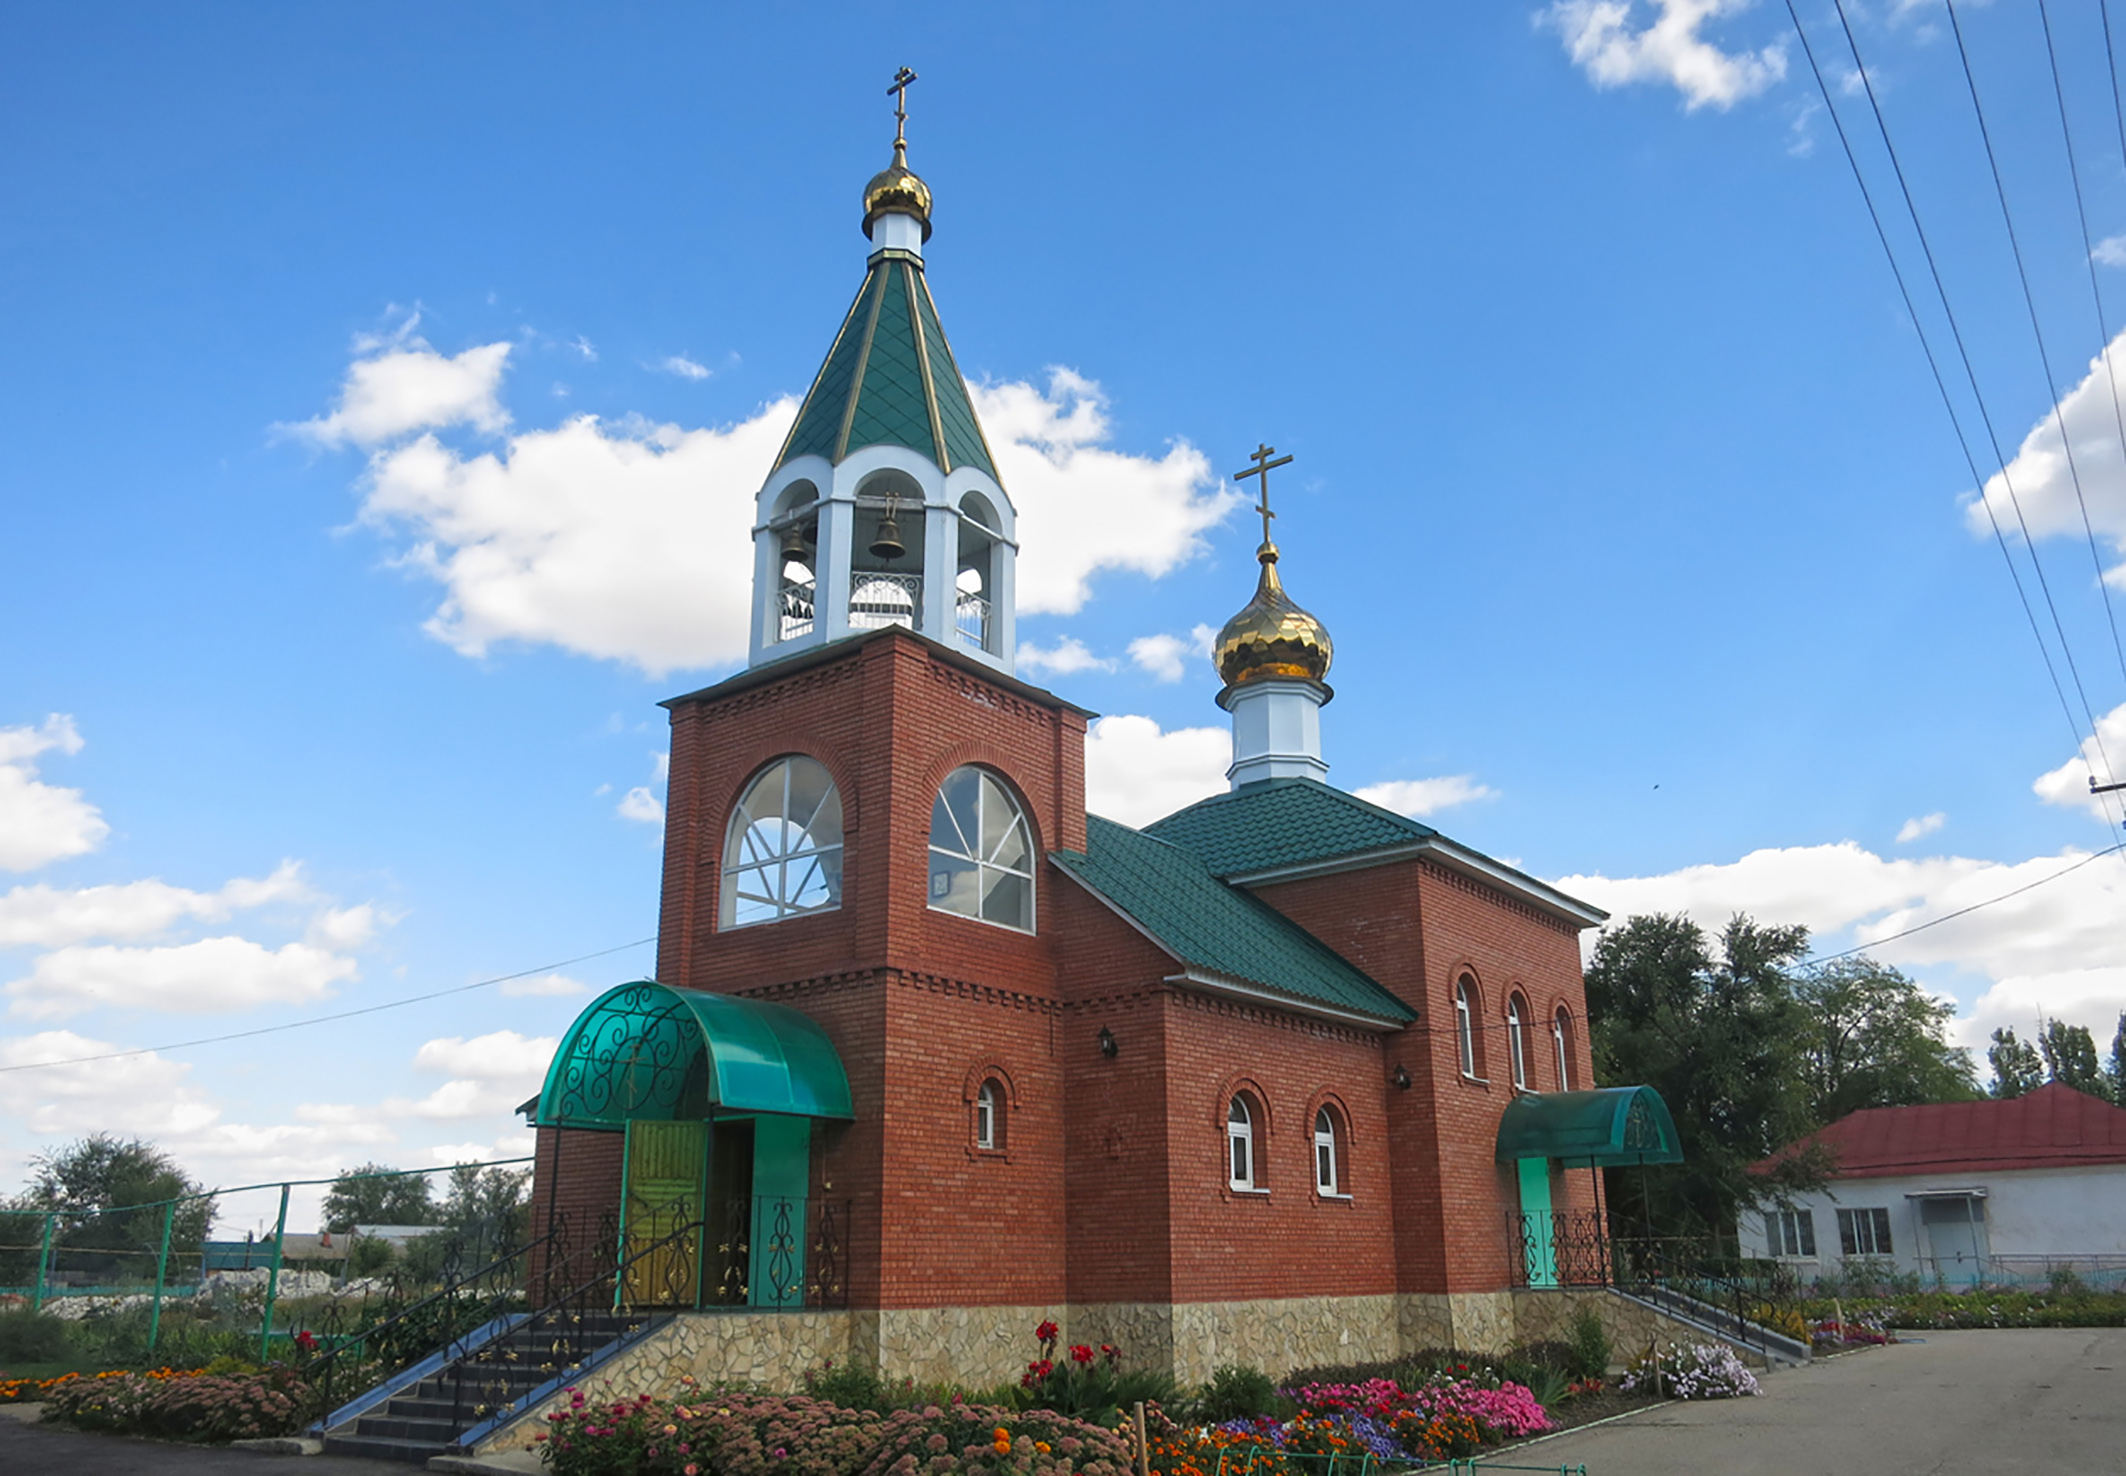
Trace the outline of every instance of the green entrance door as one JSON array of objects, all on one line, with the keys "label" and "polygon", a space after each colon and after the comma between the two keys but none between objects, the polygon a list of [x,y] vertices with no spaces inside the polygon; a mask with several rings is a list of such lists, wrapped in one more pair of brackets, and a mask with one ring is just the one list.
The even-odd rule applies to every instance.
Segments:
[{"label": "green entrance door", "polygon": [[1554,1287],[1558,1285],[1555,1249],[1549,1160],[1544,1158],[1522,1158],[1517,1160],[1519,1191],[1525,1249],[1525,1266],[1530,1287]]},{"label": "green entrance door", "polygon": [[702,1233],[710,1136],[707,1122],[634,1120],[626,1128],[623,1192],[623,1253],[628,1262],[618,1293],[624,1305],[633,1308],[696,1306],[700,1301]]}]

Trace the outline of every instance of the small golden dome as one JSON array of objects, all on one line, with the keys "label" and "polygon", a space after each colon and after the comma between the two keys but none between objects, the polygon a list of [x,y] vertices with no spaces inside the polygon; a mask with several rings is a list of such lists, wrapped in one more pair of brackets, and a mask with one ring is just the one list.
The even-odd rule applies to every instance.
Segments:
[{"label": "small golden dome", "polygon": [[1267,678],[1323,681],[1334,656],[1330,633],[1318,619],[1295,604],[1284,591],[1276,569],[1279,553],[1274,543],[1265,541],[1257,551],[1262,570],[1255,594],[1248,604],[1223,626],[1213,646],[1213,660],[1228,688]]},{"label": "small golden dome", "polygon": [[932,233],[930,218],[932,195],[928,186],[906,166],[905,145],[896,143],[893,163],[870,180],[865,189],[863,198],[865,211],[863,228],[867,238],[872,236],[874,223],[883,213],[896,212],[912,215],[921,223],[923,240],[927,242]]}]

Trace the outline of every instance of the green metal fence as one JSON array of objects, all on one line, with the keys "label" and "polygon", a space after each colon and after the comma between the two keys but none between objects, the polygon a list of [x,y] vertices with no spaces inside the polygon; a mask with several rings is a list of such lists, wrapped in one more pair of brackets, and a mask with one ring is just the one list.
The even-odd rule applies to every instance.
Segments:
[{"label": "green metal fence", "polygon": [[[232,1295],[223,1322],[248,1326],[255,1314],[258,1355],[270,1358],[275,1340],[292,1336],[295,1330],[277,1325],[289,1276],[298,1274],[306,1290],[325,1282],[336,1296],[363,1279],[352,1277],[355,1240],[343,1239],[327,1253],[320,1234],[300,1234],[302,1255],[290,1256],[289,1208],[295,1189],[334,1185],[350,1179],[433,1178],[472,1168],[482,1172],[531,1164],[529,1156],[466,1165],[242,1185],[152,1202],[99,1209],[0,1207],[0,1294],[33,1311],[56,1310],[71,1321],[133,1319],[144,1310],[136,1355],[123,1361],[154,1360],[166,1339],[166,1312],[177,1306],[196,1313],[213,1292],[218,1272],[263,1272],[262,1297],[254,1315],[243,1295]],[[216,1242],[179,1233],[188,1210],[211,1221],[250,1220],[273,1228],[244,1242]],[[120,1332],[103,1343],[124,1343],[127,1335]],[[233,1247],[241,1248],[244,1265],[236,1266]],[[456,1233],[439,1224],[433,1235]]]}]

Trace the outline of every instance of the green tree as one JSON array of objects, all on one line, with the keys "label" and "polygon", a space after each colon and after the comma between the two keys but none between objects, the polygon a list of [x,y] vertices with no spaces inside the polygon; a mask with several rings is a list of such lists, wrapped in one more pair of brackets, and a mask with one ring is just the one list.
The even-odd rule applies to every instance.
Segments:
[{"label": "green tree", "polygon": [[1825,1167],[1817,1154],[1788,1160],[1774,1175],[1752,1175],[1750,1167],[1814,1127],[1802,1064],[1807,1022],[1787,972],[1807,948],[1806,928],[1761,926],[1739,914],[1724,928],[1716,954],[1702,929],[1683,916],[1632,916],[1600,936],[1585,977],[1597,1075],[1605,1081],[1651,1085],[1662,1094],[1676,1121],[1684,1163],[1651,1168],[1611,1170],[1611,1200],[1626,1213],[1640,1212],[1662,1233],[1726,1232],[1744,1208],[1821,1181]]},{"label": "green tree", "polygon": [[1955,1015],[1955,1005],[1933,999],[1920,985],[1897,970],[1860,955],[1804,969],[1794,979],[1794,993],[1804,1019],[1800,1056],[1813,1122],[1824,1125],[1862,1108],[1974,1099],[1981,1096],[1969,1050],[1949,1045],[1945,1031]]},{"label": "green tree", "polygon": [[[97,1133],[30,1160],[30,1183],[14,1203],[3,1237],[11,1243],[24,1239],[23,1229],[40,1238],[45,1214],[53,1215],[53,1265],[104,1283],[153,1279],[168,1211],[173,1265],[194,1264],[214,1216],[214,1203],[169,1155],[146,1140]],[[26,1259],[21,1251],[11,1251],[10,1263]],[[33,1277],[36,1250],[26,1252]]]},{"label": "green tree", "polygon": [[1996,1029],[1992,1034],[1987,1056],[1994,1078],[1992,1096],[2003,1099],[2019,1097],[2037,1089],[2045,1083],[2044,1064],[2036,1047],[2018,1039],[2012,1029]]},{"label": "green tree", "polygon": [[370,1163],[339,1173],[323,1202],[324,1229],[342,1235],[358,1224],[411,1226],[437,1224],[438,1213],[426,1175],[404,1174],[386,1165]]},{"label": "green tree", "polygon": [[2110,1047],[2107,1071],[2111,1086],[2111,1101],[2126,1107],[2126,1012],[2122,1012]]},{"label": "green tree", "polygon": [[2101,1067],[2092,1032],[2085,1026],[2071,1025],[2056,1019],[2047,1019],[2042,1026],[2038,1041],[2050,1080],[2091,1095],[2110,1099],[2109,1082]]}]

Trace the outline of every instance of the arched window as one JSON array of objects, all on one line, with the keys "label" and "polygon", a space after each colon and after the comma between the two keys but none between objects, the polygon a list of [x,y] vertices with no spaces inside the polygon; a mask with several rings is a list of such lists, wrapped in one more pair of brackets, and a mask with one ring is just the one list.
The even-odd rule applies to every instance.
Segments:
[{"label": "arched window", "polygon": [[769,764],[746,788],[729,818],[721,879],[721,926],[736,927],[839,907],[841,898],[843,849],[842,810],[836,786],[827,770],[814,759],[792,755]]},{"label": "arched window", "polygon": [[1454,1001],[1456,1030],[1460,1070],[1463,1076],[1474,1078],[1477,1073],[1474,1021],[1475,1007],[1475,986],[1470,978],[1463,976],[1456,984]]},{"label": "arched window", "polygon": [[1229,1107],[1227,1130],[1229,1157],[1229,1186],[1236,1190],[1253,1190],[1257,1189],[1254,1132],[1255,1112],[1247,1093],[1239,1093],[1232,1098]]},{"label": "arched window", "polygon": [[1328,1106],[1322,1106],[1317,1113],[1314,1126],[1314,1144],[1317,1191],[1324,1196],[1338,1196],[1340,1192],[1340,1167],[1335,1115]]},{"label": "arched window", "polygon": [[929,906],[1028,932],[1034,931],[1034,853],[1029,827],[1010,791],[993,775],[969,765],[949,774],[934,801],[930,840]]},{"label": "arched window", "polygon": [[1524,1002],[1518,994],[1509,995],[1507,1010],[1507,1024],[1510,1066],[1513,1086],[1517,1090],[1529,1090],[1529,1083]]},{"label": "arched window", "polygon": [[1571,1073],[1572,1039],[1570,1013],[1561,1005],[1556,1012],[1553,1021],[1553,1037],[1559,1088],[1563,1091],[1572,1090]]},{"label": "arched window", "polygon": [[975,1104],[975,1147],[986,1150],[998,1149],[1003,1146],[1002,1122],[1003,1118],[1003,1105],[1002,1094],[996,1081],[987,1079],[980,1087]]}]

